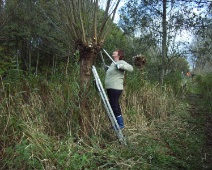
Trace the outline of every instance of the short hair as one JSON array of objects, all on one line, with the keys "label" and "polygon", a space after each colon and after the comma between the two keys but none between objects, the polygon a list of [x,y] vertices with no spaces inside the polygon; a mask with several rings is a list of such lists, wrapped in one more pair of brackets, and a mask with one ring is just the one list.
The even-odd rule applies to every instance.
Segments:
[{"label": "short hair", "polygon": [[123,60],[124,58],[124,51],[119,49],[115,50],[118,52],[119,60]]}]

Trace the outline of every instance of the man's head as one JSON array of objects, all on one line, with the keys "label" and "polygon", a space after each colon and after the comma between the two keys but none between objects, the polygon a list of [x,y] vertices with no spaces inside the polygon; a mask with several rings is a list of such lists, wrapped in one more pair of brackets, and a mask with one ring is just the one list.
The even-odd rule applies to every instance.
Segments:
[{"label": "man's head", "polygon": [[123,60],[124,56],[124,51],[119,49],[117,51],[116,49],[113,53],[113,57],[115,61],[119,60]]}]

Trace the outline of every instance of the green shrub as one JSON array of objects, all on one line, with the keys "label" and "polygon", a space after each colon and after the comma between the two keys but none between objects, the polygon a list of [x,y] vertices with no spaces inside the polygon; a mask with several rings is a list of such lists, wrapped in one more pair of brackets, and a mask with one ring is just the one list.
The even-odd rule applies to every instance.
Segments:
[{"label": "green shrub", "polygon": [[197,84],[198,92],[204,96],[206,103],[206,104],[210,106],[209,108],[211,108],[212,104],[212,73],[208,73],[204,75],[197,75],[195,79],[195,81]]},{"label": "green shrub", "polygon": [[172,71],[173,72],[168,73],[165,77],[164,80],[164,84],[165,84],[171,87],[173,90],[175,94],[180,94],[182,91],[182,87],[183,89],[186,85],[186,83],[182,81],[187,81],[183,79],[182,78],[181,73]]}]

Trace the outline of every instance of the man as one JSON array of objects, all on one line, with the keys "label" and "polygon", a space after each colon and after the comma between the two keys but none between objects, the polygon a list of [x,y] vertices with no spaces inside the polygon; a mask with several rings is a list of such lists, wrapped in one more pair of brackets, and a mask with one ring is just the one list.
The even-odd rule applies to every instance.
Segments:
[{"label": "man", "polygon": [[119,125],[120,129],[124,128],[124,123],[120,106],[119,101],[119,99],[122,93],[123,89],[124,78],[125,72],[126,71],[132,72],[133,71],[133,67],[129,64],[123,60],[124,56],[124,51],[119,49],[120,50],[115,50],[112,55],[114,60],[117,63],[112,63],[108,68],[106,73],[105,82],[105,88],[106,88],[110,104],[117,121],[118,125]]}]

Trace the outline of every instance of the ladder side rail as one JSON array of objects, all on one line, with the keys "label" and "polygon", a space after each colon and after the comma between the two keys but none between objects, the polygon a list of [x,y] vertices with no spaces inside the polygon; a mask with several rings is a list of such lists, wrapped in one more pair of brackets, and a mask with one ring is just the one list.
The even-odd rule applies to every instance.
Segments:
[{"label": "ladder side rail", "polygon": [[112,58],[107,52],[105,49],[102,49],[111,61],[115,64],[117,63],[113,60],[115,59],[112,59]]},{"label": "ladder side rail", "polygon": [[104,105],[107,111],[109,117],[111,121],[113,126],[116,127],[116,126],[119,127],[115,117],[114,115],[111,107],[108,100],[107,99],[106,93],[105,93],[99,77],[96,71],[96,69],[93,69],[94,76],[96,81],[96,84],[98,89],[103,102],[104,102]]}]

